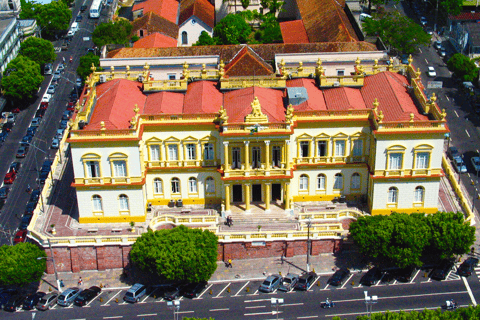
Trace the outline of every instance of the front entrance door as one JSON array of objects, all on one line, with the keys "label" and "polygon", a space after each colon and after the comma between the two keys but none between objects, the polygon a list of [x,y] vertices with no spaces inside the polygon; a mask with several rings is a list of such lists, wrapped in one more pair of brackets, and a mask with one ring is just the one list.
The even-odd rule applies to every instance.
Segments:
[{"label": "front entrance door", "polygon": [[262,200],[262,188],[261,184],[255,184],[253,185],[252,186],[252,202],[261,202]]},{"label": "front entrance door", "polygon": [[281,200],[281,184],[272,184],[272,201]]},{"label": "front entrance door", "polygon": [[243,201],[242,194],[242,185],[233,185],[233,202],[241,202]]}]

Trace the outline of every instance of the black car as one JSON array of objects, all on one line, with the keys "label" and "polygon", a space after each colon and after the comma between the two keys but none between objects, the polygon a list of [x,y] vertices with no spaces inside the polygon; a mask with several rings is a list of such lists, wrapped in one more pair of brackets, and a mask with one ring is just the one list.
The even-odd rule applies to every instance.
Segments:
[{"label": "black car", "polygon": [[42,163],[41,172],[50,172],[51,168],[51,166],[53,163],[53,161],[49,160],[45,160],[43,164]]},{"label": "black car", "polygon": [[48,172],[44,171],[41,171],[38,178],[38,182],[41,184],[44,184],[50,173],[48,170]]},{"label": "black car", "polygon": [[19,162],[12,162],[10,166],[9,171],[12,170],[16,172],[14,173],[18,173],[20,169],[21,165],[21,163]]},{"label": "black car", "polygon": [[80,11],[83,12],[85,12],[87,10],[88,6],[87,5],[83,5],[80,7]]},{"label": "black car", "polygon": [[430,276],[431,279],[439,280],[445,280],[450,271],[453,267],[454,263],[451,259],[441,260],[440,264],[431,271]]},{"label": "black car", "polygon": [[38,189],[34,189],[31,194],[30,197],[29,202],[38,202],[40,194],[40,190]]},{"label": "black car", "polygon": [[78,15],[75,20],[77,22],[81,22],[82,20],[82,16],[80,15]]},{"label": "black car", "polygon": [[43,117],[45,114],[46,110],[44,109],[38,109],[36,112],[34,117],[39,118],[43,118]]},{"label": "black car", "polygon": [[34,210],[35,210],[37,203],[35,202],[28,202],[26,206],[25,213],[25,215],[32,215]]},{"label": "black car", "polygon": [[22,139],[20,144],[23,146],[28,146],[31,142],[33,138],[33,136],[29,135],[25,135]]},{"label": "black car", "polygon": [[35,308],[36,304],[41,300],[41,298],[45,296],[45,293],[43,292],[35,292],[37,293],[30,294],[25,297],[23,304],[23,309],[27,310],[31,310]]},{"label": "black car", "polygon": [[27,134],[34,136],[37,130],[37,127],[29,127],[27,130]]},{"label": "black car", "polygon": [[21,308],[22,305],[24,300],[24,296],[19,294],[14,294],[16,295],[12,295],[5,305],[4,308],[5,311],[14,312]]},{"label": "black car", "polygon": [[369,286],[373,285],[382,278],[382,275],[383,273],[381,269],[377,267],[374,267],[371,269],[361,278],[360,283],[363,285]]},{"label": "black car", "polygon": [[314,282],[317,276],[316,273],[312,272],[308,272],[310,273],[305,273],[302,275],[300,277],[298,281],[295,286],[295,289],[300,290],[306,291]]},{"label": "black car", "polygon": [[10,122],[9,123],[5,123],[2,128],[2,131],[5,132],[10,132],[12,129],[14,124]]},{"label": "black car", "polygon": [[347,279],[350,274],[350,270],[349,270],[346,268],[341,268],[341,269],[336,271],[328,281],[328,284],[335,286],[337,286],[342,285],[345,280]]},{"label": "black car", "polygon": [[7,187],[4,186],[0,188],[0,199],[6,199],[8,196],[10,189]]},{"label": "black car", "polygon": [[6,131],[2,131],[0,134],[0,140],[1,142],[5,142],[6,138],[7,138],[9,133]]},{"label": "black car", "polygon": [[478,264],[479,263],[479,259],[474,257],[470,257],[464,261],[460,266],[457,271],[457,273],[458,275],[466,277],[471,275],[473,273],[474,269]]},{"label": "black car", "polygon": [[19,293],[14,290],[10,289],[4,289],[0,294],[0,308],[2,308],[3,309],[12,296],[16,295]]},{"label": "black car", "polygon": [[411,281],[417,268],[414,266],[410,266],[408,267],[403,268],[396,270],[395,269],[394,275],[395,279],[400,282],[407,282]]},{"label": "black car", "polygon": [[94,298],[101,292],[100,288],[96,286],[93,286],[83,291],[75,298],[74,303],[79,306],[83,306],[85,305]]},{"label": "black car", "polygon": [[180,292],[181,288],[178,286],[170,285],[172,286],[167,286],[164,290],[163,297],[165,300],[170,301],[174,300],[180,296]]},{"label": "black car", "polygon": [[191,283],[182,288],[182,292],[181,292],[184,297],[194,299],[192,298],[198,297],[199,294],[204,290],[207,285],[207,281],[202,281],[204,282],[195,283]]},{"label": "black car", "polygon": [[21,221],[19,228],[19,230],[26,230],[33,216],[34,215],[24,215]]}]

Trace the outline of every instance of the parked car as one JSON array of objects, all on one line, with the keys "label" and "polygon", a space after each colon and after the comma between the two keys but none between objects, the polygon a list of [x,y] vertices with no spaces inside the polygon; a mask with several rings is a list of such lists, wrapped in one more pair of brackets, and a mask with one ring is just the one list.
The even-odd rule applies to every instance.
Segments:
[{"label": "parked car", "polygon": [[37,182],[43,185],[48,177],[50,173],[48,170],[48,172],[46,171],[41,171],[39,175],[37,180],[39,181]]},{"label": "parked car", "polygon": [[454,266],[454,262],[453,261],[449,259],[445,259],[440,262],[430,273],[430,278],[437,280],[445,280],[450,271],[453,267]]},{"label": "parked car", "polygon": [[80,15],[78,15],[75,20],[77,22],[81,22],[82,20],[82,16]]},{"label": "parked car", "polygon": [[16,172],[12,170],[11,170],[5,175],[4,180],[4,184],[11,184],[15,181],[16,177]]},{"label": "parked car", "polygon": [[479,259],[474,257],[469,257],[463,262],[457,270],[457,274],[465,277],[469,276],[473,273],[474,269],[478,264],[479,263]]},{"label": "parked car", "polygon": [[28,151],[28,146],[22,146],[17,150],[16,157],[17,158],[24,158],[26,155]]},{"label": "parked car", "polygon": [[26,134],[28,135],[25,135],[22,139],[20,144],[22,145],[20,146],[28,146],[32,140],[33,138],[33,136]]},{"label": "parked car", "polygon": [[83,5],[80,7],[80,11],[83,12],[85,12],[87,10],[88,6],[87,5]]},{"label": "parked car", "polygon": [[280,286],[282,278],[280,275],[275,275],[277,274],[269,276],[268,276],[259,287],[259,291],[266,292],[272,292],[276,290]]},{"label": "parked car", "polygon": [[50,85],[47,90],[47,93],[50,94],[55,94],[55,85]]},{"label": "parked car", "polygon": [[373,285],[381,279],[383,273],[381,269],[377,267],[373,267],[361,278],[360,283],[363,285],[369,286]]},{"label": "parked car", "polygon": [[439,51],[439,53],[441,57],[445,57],[446,55],[446,51],[445,47],[442,46]]},{"label": "parked car", "polygon": [[126,292],[123,298],[123,300],[129,302],[134,303],[139,301],[146,293],[146,286],[142,284],[138,283],[136,283]]},{"label": "parked car", "polygon": [[476,171],[480,171],[480,157],[472,157],[471,160],[471,162],[475,170]]},{"label": "parked car", "polygon": [[328,281],[328,284],[335,286],[338,286],[343,284],[345,280],[349,277],[351,271],[346,268],[341,268],[341,269],[336,271]]},{"label": "parked car", "polygon": [[68,124],[68,120],[61,120],[59,127],[59,128],[64,129],[66,129]]},{"label": "parked car", "polygon": [[62,120],[69,120],[71,118],[72,114],[72,112],[68,110],[67,110],[63,112],[62,116]]},{"label": "parked car", "polygon": [[36,207],[37,203],[35,202],[28,202],[26,206],[25,212],[24,213],[25,215],[29,215],[33,214],[34,211]]},{"label": "parked car", "polygon": [[428,66],[427,71],[428,76],[431,77],[436,77],[437,75],[435,70],[433,66]]},{"label": "parked car", "polygon": [[180,295],[180,294],[182,287],[178,285],[170,285],[164,289],[163,298],[167,301],[171,301],[177,299]]},{"label": "parked car", "polygon": [[14,240],[14,244],[20,243],[21,242],[25,242],[27,234],[27,230],[19,230],[15,235]]},{"label": "parked car", "polygon": [[5,132],[10,132],[12,129],[14,125],[14,123],[8,122],[6,124],[5,122],[2,128],[2,131]]},{"label": "parked car", "polygon": [[194,283],[190,283],[183,287],[181,293],[184,297],[194,299],[192,298],[198,297],[201,292],[205,289],[207,285],[207,281],[201,281],[203,282]]},{"label": "parked car", "polygon": [[3,309],[13,295],[14,296],[18,294],[18,292],[14,289],[4,289],[0,294],[0,308],[2,308]]},{"label": "parked car", "polygon": [[60,79],[61,77],[61,71],[58,70],[54,72],[53,77],[55,79]]},{"label": "parked car", "polygon": [[34,136],[37,130],[37,127],[29,127],[27,130],[27,134],[30,135]]},{"label": "parked car", "polygon": [[41,108],[37,110],[35,114],[35,117],[38,118],[43,118],[44,115],[46,111],[45,109],[41,109]]},{"label": "parked car", "polygon": [[76,297],[80,294],[81,290],[81,289],[77,287],[73,287],[67,289],[60,294],[57,299],[57,304],[61,306],[67,307],[71,305],[74,301]]},{"label": "parked car", "polygon": [[57,67],[57,71],[64,72],[65,68],[65,65],[62,63],[60,63]]},{"label": "parked car", "polygon": [[34,189],[30,195],[29,203],[30,202],[38,202],[40,194],[40,189],[36,188],[38,189]]},{"label": "parked car", "polygon": [[440,49],[442,46],[442,42],[439,40],[438,40],[434,42],[434,45],[437,50],[441,50]]},{"label": "parked car", "polygon": [[81,87],[83,84],[83,80],[81,78],[77,78],[76,81],[76,85],[77,87]]},{"label": "parked car", "polygon": [[75,110],[75,103],[70,101],[71,102],[68,102],[66,106],[66,110],[72,112]]},{"label": "parked car", "polygon": [[278,289],[279,291],[283,291],[286,292],[291,291],[295,286],[299,279],[299,275],[298,274],[288,273],[283,279]]},{"label": "parked car", "polygon": [[16,172],[17,173],[19,172],[21,165],[21,163],[19,162],[12,162],[9,168],[9,170],[12,170]]},{"label": "parked car", "polygon": [[23,304],[23,309],[26,310],[32,310],[38,303],[46,294],[43,292],[35,292],[37,293],[30,294],[25,297]]},{"label": "parked car", "polygon": [[428,22],[429,21],[425,18],[427,17],[422,16],[420,19],[420,24],[421,22],[422,26],[425,26]]},{"label": "parked car", "polygon": [[51,171],[51,167],[53,163],[53,161],[49,160],[45,160],[42,165],[41,170],[41,172],[49,172]]},{"label": "parked car", "polygon": [[6,131],[2,131],[0,134],[0,140],[1,142],[5,142],[6,138],[7,138],[9,133]]},{"label": "parked car", "polygon": [[69,50],[68,49],[70,42],[71,41],[65,40],[62,42],[61,49],[63,51]]},{"label": "parked car", "polygon": [[15,294],[14,296],[13,294],[5,305],[4,308],[5,311],[14,312],[21,309],[24,300],[24,296],[19,294]]},{"label": "parked car", "polygon": [[459,153],[457,148],[453,146],[449,147],[449,148],[447,152],[448,156],[453,160],[453,159],[455,156],[459,156]]},{"label": "parked car", "polygon": [[46,103],[48,104],[49,103],[51,99],[51,95],[47,93],[42,97],[41,103],[43,104]]},{"label": "parked car", "polygon": [[83,306],[85,305],[94,298],[101,292],[100,288],[96,286],[93,286],[83,291],[75,298],[74,303],[79,306]]},{"label": "parked car", "polygon": [[308,272],[310,273],[305,273],[302,275],[300,277],[295,287],[296,290],[302,290],[306,291],[312,285],[316,279],[317,275],[313,272]]},{"label": "parked car", "polygon": [[34,215],[24,215],[21,221],[19,228],[19,230],[26,230],[28,227],[33,216]]},{"label": "parked car", "polygon": [[16,120],[16,114],[14,113],[10,113],[7,117],[7,123],[12,123],[14,124]]},{"label": "parked car", "polygon": [[57,292],[52,292],[47,294],[43,297],[40,300],[37,304],[36,307],[38,310],[43,311],[47,310],[51,307],[54,306],[57,300],[58,294]]},{"label": "parked car", "polygon": [[55,138],[59,139],[60,141],[63,137],[64,131],[65,129],[60,128],[56,130],[58,131],[57,132]]},{"label": "parked car", "polygon": [[453,158],[453,162],[454,166],[458,173],[465,173],[467,172],[467,168],[463,159],[461,156],[456,156]]},{"label": "parked car", "polygon": [[52,149],[58,149],[59,147],[59,139],[55,138],[53,138],[51,146]]},{"label": "parked car", "polygon": [[408,282],[412,280],[414,274],[417,269],[415,266],[410,266],[408,267],[402,268],[395,271],[394,274],[395,279],[400,282]]},{"label": "parked car", "polygon": [[9,191],[10,190],[9,187],[4,186],[0,188],[0,199],[6,199],[8,197]]},{"label": "parked car", "polygon": [[42,118],[33,118],[30,125],[32,127],[38,127],[40,125],[41,119]]},{"label": "parked car", "polygon": [[53,67],[51,63],[47,63],[46,65],[45,63],[44,70],[44,75],[51,75],[53,71]]}]

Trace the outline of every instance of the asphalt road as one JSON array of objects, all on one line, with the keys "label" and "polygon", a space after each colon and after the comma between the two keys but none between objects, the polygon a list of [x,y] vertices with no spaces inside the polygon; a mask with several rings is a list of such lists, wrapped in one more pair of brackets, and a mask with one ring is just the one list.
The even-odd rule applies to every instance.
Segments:
[{"label": "asphalt road", "polygon": [[[374,312],[387,311],[436,309],[444,305],[446,300],[455,299],[460,306],[466,306],[476,303],[475,298],[480,292],[480,282],[477,274],[480,270],[468,278],[461,278],[452,271],[444,282],[434,281],[424,276],[424,271],[417,271],[411,282],[405,283],[380,281],[372,287],[365,287],[358,284],[364,273],[354,272],[348,280],[340,287],[328,286],[327,281],[330,275],[321,275],[307,292],[294,291],[286,293],[275,292],[268,294],[256,291],[261,282],[257,280],[209,284],[199,297],[192,300],[180,298],[179,318],[186,317],[213,318],[217,320],[228,319],[277,319],[276,308],[271,307],[271,298],[284,298],[284,304],[279,309],[278,319],[305,319],[330,318],[337,315],[344,319],[353,319],[366,313],[365,296],[364,291],[368,291],[369,296],[378,295],[378,302],[372,306]],[[2,312],[2,319],[31,319],[34,313],[36,319],[83,319],[87,320],[106,319],[168,319],[173,317],[173,311],[169,309],[165,301],[157,297],[158,292],[154,289],[137,304],[126,303],[121,300],[127,290],[105,290],[85,307],[72,306],[65,308],[57,306],[45,312],[33,311],[20,311],[16,313]],[[331,309],[321,309],[319,304],[327,298],[335,302],[336,306]]]}]

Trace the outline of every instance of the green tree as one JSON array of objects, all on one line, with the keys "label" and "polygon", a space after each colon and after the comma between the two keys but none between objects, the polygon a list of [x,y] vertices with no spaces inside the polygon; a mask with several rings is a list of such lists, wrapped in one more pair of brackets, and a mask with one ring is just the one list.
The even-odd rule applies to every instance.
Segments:
[{"label": "green tree", "polygon": [[475,81],[478,77],[478,69],[475,64],[471,59],[464,55],[460,53],[456,53],[448,60],[447,65],[450,70],[455,73],[458,77],[463,79],[463,81]]},{"label": "green tree", "polygon": [[398,53],[411,54],[415,53],[420,45],[430,45],[431,36],[427,34],[419,24],[395,11],[382,14],[378,19],[367,19],[363,24],[365,32],[369,35],[379,36],[390,49],[396,50]]},{"label": "green tree", "polygon": [[36,19],[36,15],[38,14],[39,10],[39,9],[42,5],[33,1],[21,0],[20,0],[21,6],[20,19]]},{"label": "green tree", "polygon": [[192,44],[195,46],[203,46],[212,45],[216,45],[216,39],[211,37],[206,31],[202,31],[196,43]]},{"label": "green tree", "polygon": [[[462,11],[463,5],[463,1],[461,0],[444,0],[439,3],[440,8],[439,11],[441,12],[445,12],[451,15],[457,15],[461,13]],[[439,1],[441,0],[436,0]]]},{"label": "green tree", "polygon": [[128,43],[132,27],[131,23],[125,19],[119,19],[114,22],[101,23],[100,26],[99,24],[92,34],[92,39],[97,47],[101,47],[108,44],[124,44]]},{"label": "green tree", "polygon": [[261,34],[259,39],[262,43],[266,44],[271,43],[282,43],[283,41],[280,26],[274,14],[268,14],[263,17],[263,21],[260,26],[260,30]]},{"label": "green tree", "polygon": [[56,57],[55,50],[53,44],[49,41],[40,38],[34,37],[28,37],[25,41],[21,43],[20,54],[39,64],[41,66],[44,64],[54,61]]},{"label": "green tree", "polygon": [[274,0],[260,0],[260,4],[263,10],[262,11],[265,9],[269,9],[269,13],[276,14],[276,12],[280,11],[280,10],[284,3],[284,1]]},{"label": "green tree", "polygon": [[40,280],[46,268],[46,259],[37,259],[41,257],[46,257],[45,252],[35,245],[30,243],[20,243],[14,246],[4,245],[0,247],[0,284],[5,285],[21,285]]},{"label": "green tree", "polygon": [[469,225],[464,222],[464,217],[462,213],[456,213],[450,212],[448,213],[440,212],[426,217],[426,221],[429,228],[430,240],[430,245],[428,248],[428,253],[436,253],[443,259],[452,257],[454,255],[460,255],[469,252],[470,248],[473,244],[475,240],[475,227]]},{"label": "green tree", "polygon": [[214,28],[214,37],[217,38],[217,44],[242,44],[247,43],[247,40],[252,31],[250,26],[241,15],[229,14],[219,22]]},{"label": "green tree", "polygon": [[1,85],[3,93],[8,98],[19,101],[27,98],[31,98],[38,89],[43,80],[43,77],[40,72],[40,68],[39,64],[23,56],[19,55],[8,64],[1,81]]},{"label": "green tree", "polygon": [[169,280],[185,280],[191,282],[205,281],[209,279],[216,269],[218,239],[216,235],[207,230],[190,229],[182,225],[170,230],[165,230],[149,231],[136,240],[130,252],[130,257],[131,261],[143,270],[157,274],[159,276]]},{"label": "green tree", "polygon": [[250,4],[250,0],[241,0],[242,7],[245,9],[247,9]]},{"label": "green tree", "polygon": [[72,16],[72,12],[68,7],[63,1],[53,1],[49,3],[42,5],[38,7],[39,9],[36,15],[36,19],[40,27],[44,28],[48,34],[53,34],[57,31],[67,30],[69,27],[70,20]]},{"label": "green tree", "polygon": [[81,57],[79,63],[79,65],[76,71],[79,76],[84,80],[94,71],[91,70],[92,64],[97,68],[97,71],[100,71],[100,58],[92,53],[88,53],[88,54]]}]

